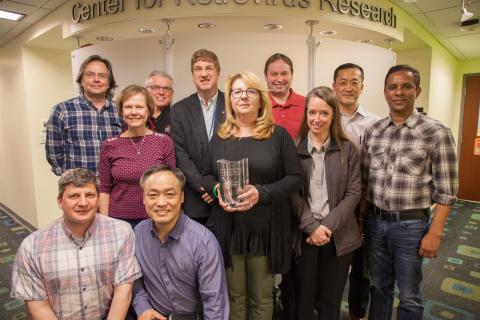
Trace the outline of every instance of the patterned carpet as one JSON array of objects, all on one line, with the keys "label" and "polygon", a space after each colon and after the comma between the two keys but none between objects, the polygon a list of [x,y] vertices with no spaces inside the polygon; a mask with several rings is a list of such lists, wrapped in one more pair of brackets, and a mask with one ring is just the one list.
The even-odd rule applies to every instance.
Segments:
[{"label": "patterned carpet", "polygon": [[[422,285],[425,310],[423,319],[436,320],[471,320],[480,319],[480,202],[457,201],[448,219],[442,241],[441,253],[438,259],[425,259],[423,273],[424,279]],[[16,250],[23,239],[30,233],[31,227],[9,213],[0,204],[0,320],[16,320],[27,319],[24,302],[9,298],[11,270]],[[342,319],[348,319],[348,302],[342,301]]]},{"label": "patterned carpet", "polygon": [[32,227],[14,215],[8,213],[8,210],[0,204],[0,319],[5,320],[17,320],[28,319],[25,306],[23,301],[14,300],[9,297],[11,285],[11,271],[16,252],[22,240],[32,232],[33,228]]},{"label": "patterned carpet", "polygon": [[423,273],[424,279],[423,283],[424,311],[424,319],[454,319],[469,320],[480,319],[480,203],[476,202],[458,201],[454,206],[449,216],[444,232],[440,255],[437,259],[425,259]]}]

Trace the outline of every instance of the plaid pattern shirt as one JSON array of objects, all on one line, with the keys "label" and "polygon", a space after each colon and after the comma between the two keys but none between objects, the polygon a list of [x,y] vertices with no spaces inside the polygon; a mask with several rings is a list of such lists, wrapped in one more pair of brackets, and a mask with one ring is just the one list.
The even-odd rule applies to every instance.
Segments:
[{"label": "plaid pattern shirt", "polygon": [[454,139],[449,128],[439,122],[419,113],[415,110],[402,125],[396,126],[390,116],[382,119],[366,130],[364,138],[362,172],[363,180],[366,187],[366,198],[368,202],[384,210],[393,211],[429,208],[433,202],[451,206],[455,201],[458,188],[458,173]]},{"label": "plaid pattern shirt", "polygon": [[28,236],[22,243],[17,253],[13,268],[11,297],[23,300],[48,300],[51,307],[58,319],[87,320],[101,319],[107,316],[112,301],[114,286],[130,283],[141,276],[140,268],[134,254],[135,239],[133,231],[129,225],[125,222],[98,214],[87,231],[83,241],[76,240],[65,225],[63,218],[58,219],[44,228]]},{"label": "plaid pattern shirt", "polygon": [[46,149],[46,157],[56,175],[60,175],[68,169],[75,168],[85,168],[97,173],[97,167],[99,156],[99,151],[100,143],[107,138],[121,133],[123,128],[123,122],[119,115],[115,104],[112,100],[106,99],[105,105],[99,110],[82,95],[55,105],[53,109],[47,124]]}]

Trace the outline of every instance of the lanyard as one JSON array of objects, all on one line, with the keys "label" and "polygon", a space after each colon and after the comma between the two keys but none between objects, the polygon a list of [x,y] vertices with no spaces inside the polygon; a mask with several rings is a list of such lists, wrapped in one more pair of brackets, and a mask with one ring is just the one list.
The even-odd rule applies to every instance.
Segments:
[{"label": "lanyard", "polygon": [[213,111],[213,116],[212,121],[210,127],[210,129],[208,133],[208,140],[210,141],[213,134],[214,126],[215,128],[216,113],[217,103],[215,103],[215,107]]}]

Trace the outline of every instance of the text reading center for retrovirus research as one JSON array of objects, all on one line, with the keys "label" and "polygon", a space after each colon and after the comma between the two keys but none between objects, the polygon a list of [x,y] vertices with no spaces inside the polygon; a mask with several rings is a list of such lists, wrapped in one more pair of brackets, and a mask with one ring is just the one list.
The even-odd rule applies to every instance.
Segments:
[{"label": "text reading center for retrovirus research", "polygon": [[[269,6],[273,7],[278,6],[303,9],[317,7],[321,10],[343,15],[349,15],[353,17],[358,17],[382,24],[396,29],[397,21],[393,6],[387,9],[366,2],[355,0],[135,0],[133,9],[138,10],[160,8],[167,6],[189,6],[200,5],[198,6],[238,5]],[[72,17],[73,21],[79,23],[103,16],[120,14],[126,10],[125,4],[125,0],[95,0],[90,2],[76,2],[72,8]]]}]

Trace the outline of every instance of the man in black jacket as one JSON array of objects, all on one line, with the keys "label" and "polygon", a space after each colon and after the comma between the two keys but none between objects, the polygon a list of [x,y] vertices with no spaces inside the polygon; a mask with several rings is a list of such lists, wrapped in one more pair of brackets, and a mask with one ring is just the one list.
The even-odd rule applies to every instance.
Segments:
[{"label": "man in black jacket", "polygon": [[205,49],[200,49],[193,53],[191,60],[191,66],[192,76],[197,92],[173,105],[171,115],[171,133],[175,146],[177,166],[182,170],[187,178],[187,183],[185,190],[184,212],[193,219],[205,225],[210,213],[210,204],[213,200],[205,189],[202,184],[202,176],[204,172],[203,163],[208,154],[208,143],[217,130],[218,126],[225,121],[224,94],[219,90],[217,85],[220,69],[218,58],[214,53]]}]

